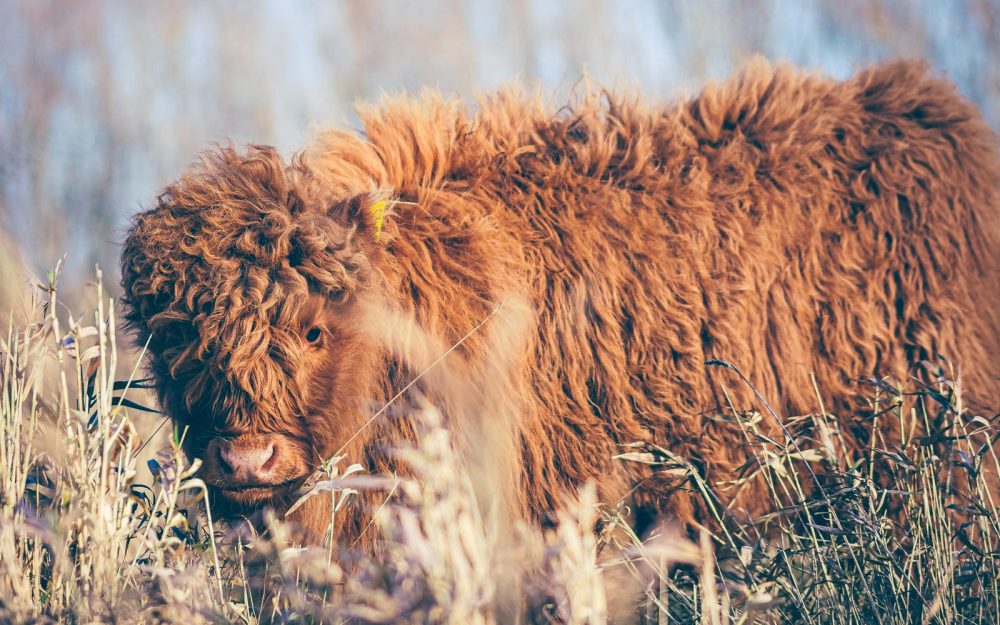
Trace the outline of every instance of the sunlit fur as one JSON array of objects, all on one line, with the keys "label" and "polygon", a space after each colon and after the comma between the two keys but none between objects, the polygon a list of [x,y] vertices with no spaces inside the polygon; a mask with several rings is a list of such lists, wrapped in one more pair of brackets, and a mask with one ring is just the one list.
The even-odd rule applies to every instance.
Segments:
[{"label": "sunlit fur", "polygon": [[[393,99],[361,112],[365,135],[329,131],[286,166],[271,148],[219,149],[165,190],[155,208],[136,217],[123,253],[125,309],[141,346],[150,337],[151,366],[166,411],[193,428],[192,452],[211,430],[285,432],[314,460],[332,453],[428,362],[392,344],[393,318],[446,349],[513,295],[528,303],[529,333],[503,344],[518,346],[502,371],[473,379],[503,387],[502,408],[514,416],[499,482],[517,515],[544,521],[562,492],[595,477],[607,502],[630,493],[633,505],[692,521],[708,517],[702,499],[646,465],[613,459],[628,442],[652,441],[689,461],[714,485],[735,478],[752,456],[741,428],[715,415],[763,406],[731,372],[704,366],[713,357],[734,363],[783,416],[815,412],[818,388],[828,411],[841,417],[850,450],[864,449],[870,427],[858,378],[877,374],[903,380],[923,361],[942,354],[959,365],[975,409],[1000,402],[1000,170],[995,139],[972,106],[918,63],[886,63],[842,83],[757,61],[737,78],[708,88],[692,100],[655,108],[583,86],[574,104],[557,110],[511,90],[481,99],[476,112],[435,95]],[[349,458],[376,472],[397,469],[388,450],[412,440],[411,424],[399,413],[380,417],[348,445]],[[492,358],[489,321],[441,365],[482,371]],[[300,316],[306,306],[322,312],[333,332],[320,357],[304,347]],[[744,489],[717,488],[723,502],[737,512],[762,513],[771,502],[753,482]],[[397,199],[378,238],[366,209],[376,198]],[[478,416],[445,410],[456,436]],[[346,514],[344,532],[360,532],[365,512]],[[327,521],[321,510],[304,521],[319,528]],[[423,384],[432,399],[445,391]]]}]

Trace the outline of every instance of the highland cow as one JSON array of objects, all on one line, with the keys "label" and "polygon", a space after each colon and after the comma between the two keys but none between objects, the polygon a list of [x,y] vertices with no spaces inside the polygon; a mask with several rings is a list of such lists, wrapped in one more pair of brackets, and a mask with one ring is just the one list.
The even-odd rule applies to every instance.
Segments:
[{"label": "highland cow", "polygon": [[[654,444],[690,464],[710,485],[735,480],[752,457],[740,426],[716,415],[757,408],[765,397],[780,417],[814,412],[821,396],[827,412],[840,417],[845,444],[853,453],[865,449],[871,429],[859,377],[906,378],[939,354],[960,365],[969,406],[996,403],[1000,398],[1000,166],[995,137],[971,104],[918,63],[889,62],[842,83],[757,61],[735,79],[706,89],[693,100],[656,108],[587,88],[575,104],[555,112],[510,90],[483,99],[475,111],[435,96],[390,100],[377,110],[363,110],[364,135],[332,131],[287,163],[270,147],[218,148],[163,192],[156,206],[134,218],[122,258],[125,312],[139,345],[148,345],[151,374],[164,410],[188,429],[187,452],[204,460],[203,475],[219,501],[240,512],[267,504],[281,508],[321,461],[341,451],[376,474],[403,471],[392,449],[413,443],[415,429],[403,413],[379,410],[429,370],[472,371],[462,393],[494,383],[477,406],[502,411],[495,472],[515,515],[544,524],[565,493],[594,478],[608,504],[627,496],[637,514],[664,514],[694,523],[709,516],[702,498],[649,466],[616,458],[633,443]],[[466,424],[488,421],[425,376],[412,386],[443,407],[446,421],[468,451],[478,444]],[[773,506],[753,488],[720,489],[721,505],[750,516]],[[320,531],[328,521],[327,504],[304,506],[299,520]],[[339,528],[348,538],[366,525],[364,496]],[[496,328],[508,308],[521,311],[508,341]],[[705,365],[714,358],[733,363],[752,386],[725,369]],[[781,427],[769,417],[760,426],[778,438]]]}]

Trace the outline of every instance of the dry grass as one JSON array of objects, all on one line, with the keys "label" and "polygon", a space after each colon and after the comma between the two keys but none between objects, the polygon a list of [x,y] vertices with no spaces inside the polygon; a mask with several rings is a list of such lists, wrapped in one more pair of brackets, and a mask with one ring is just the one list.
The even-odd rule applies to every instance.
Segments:
[{"label": "dry grass", "polygon": [[[344,458],[331,460],[318,487],[331,501],[331,516],[341,512],[337,505],[361,488],[379,488],[394,495],[376,516],[375,528],[385,541],[387,556],[379,561],[346,557],[334,542],[304,548],[295,544],[292,529],[271,515],[260,534],[212,520],[194,464],[179,451],[182,431],[150,462],[153,484],[138,483],[147,432],[139,432],[142,383],[133,367],[119,366],[113,305],[99,290],[97,308],[83,320],[64,317],[52,283],[40,286],[30,315],[10,321],[0,346],[0,622],[130,623],[305,622],[415,623],[614,622],[679,623],[999,623],[996,507],[981,475],[984,463],[998,471],[993,415],[975,416],[963,407],[961,389],[944,370],[935,388],[876,382],[858,392],[873,392],[872,448],[855,458],[842,451],[839,420],[822,409],[822,389],[816,389],[817,413],[787,421],[788,437],[779,442],[760,435],[757,425],[778,415],[732,413],[732,427],[742,427],[759,460],[745,475],[764,474],[777,512],[751,524],[716,503],[718,532],[701,531],[693,541],[664,526],[640,540],[623,520],[622,509],[597,504],[593,484],[568,501],[553,529],[510,527],[491,514],[435,409],[416,398],[414,416],[422,425],[421,445],[399,451],[414,470],[415,480],[363,475]],[[746,484],[705,484],[687,461],[665,449],[632,446],[622,450],[621,462],[650,462],[713,502],[717,493]],[[903,441],[882,438],[892,419],[904,434]]]}]

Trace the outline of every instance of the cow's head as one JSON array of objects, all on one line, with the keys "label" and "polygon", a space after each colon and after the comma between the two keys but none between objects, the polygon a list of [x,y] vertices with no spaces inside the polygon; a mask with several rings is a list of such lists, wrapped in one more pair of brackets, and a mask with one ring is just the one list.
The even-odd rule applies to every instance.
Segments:
[{"label": "cow's head", "polygon": [[206,156],[199,167],[165,189],[155,208],[136,216],[124,247],[122,261],[125,315],[140,347],[148,343],[149,366],[162,407],[186,433],[185,448],[189,455],[203,459],[202,477],[224,501],[240,510],[282,501],[359,428],[371,411],[381,360],[355,318],[363,300],[379,289],[379,277],[372,264],[383,251],[367,209],[377,198],[371,194],[356,194],[332,204],[311,206],[296,190],[297,165],[287,166],[272,148],[253,147],[244,155],[226,147]]}]

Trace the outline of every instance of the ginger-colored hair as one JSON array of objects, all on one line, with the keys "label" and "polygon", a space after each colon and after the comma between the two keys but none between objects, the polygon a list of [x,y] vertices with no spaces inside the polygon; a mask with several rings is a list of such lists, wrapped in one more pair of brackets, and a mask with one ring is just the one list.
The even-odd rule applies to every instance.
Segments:
[{"label": "ginger-colored hair", "polygon": [[[864,449],[870,430],[858,377],[878,375],[905,379],[922,361],[940,354],[960,364],[973,406],[1000,402],[1000,165],[995,137],[971,104],[918,63],[889,62],[841,83],[758,61],[733,80],[706,88],[697,98],[657,109],[591,88],[558,112],[510,90],[482,99],[476,112],[436,96],[392,99],[362,113],[364,136],[329,131],[288,164],[265,147],[216,150],[163,193],[156,207],[136,218],[123,253],[125,311],[141,345],[149,338],[153,372],[170,411],[172,393],[193,406],[210,394],[215,411],[242,426],[289,431],[323,449],[336,446],[421,369],[383,320],[402,318],[444,348],[457,342],[511,296],[527,303],[528,329],[493,382],[502,386],[502,407],[512,415],[503,475],[519,514],[543,520],[565,490],[596,477],[608,502],[631,492],[635,506],[693,521],[708,516],[701,499],[648,466],[613,459],[629,442],[651,442],[689,461],[712,485],[735,479],[753,458],[740,427],[716,414],[761,407],[754,392],[729,372],[704,365],[713,357],[734,363],[783,416],[815,412],[818,387],[828,411],[841,417],[850,450]],[[285,328],[313,296],[360,303],[348,312],[358,337],[343,354],[362,380],[345,387],[368,404],[335,411],[298,386],[296,342]],[[393,466],[384,451],[413,437],[406,418],[387,416],[354,440],[352,449],[374,468]],[[488,329],[493,319],[448,357],[457,369],[483,371],[498,343]],[[756,514],[769,504],[754,488],[718,488],[724,504]],[[374,237],[368,206],[389,196],[393,201],[379,237]],[[479,416],[448,413],[453,429]],[[445,384],[423,390],[432,397],[448,393]]]}]

